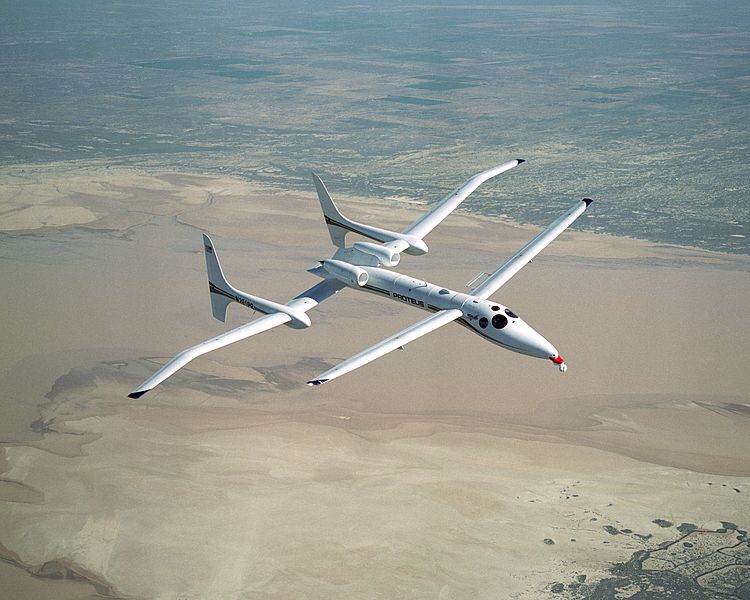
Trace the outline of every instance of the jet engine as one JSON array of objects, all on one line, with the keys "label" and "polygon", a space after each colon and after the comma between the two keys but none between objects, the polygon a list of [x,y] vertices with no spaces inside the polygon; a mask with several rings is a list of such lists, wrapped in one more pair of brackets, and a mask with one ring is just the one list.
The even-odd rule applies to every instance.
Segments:
[{"label": "jet engine", "polygon": [[380,264],[386,267],[393,267],[399,264],[400,258],[400,253],[394,249],[381,245],[368,242],[357,242],[353,244],[353,248],[356,252],[360,252],[375,257]]},{"label": "jet engine", "polygon": [[364,269],[343,261],[331,259],[332,260],[326,260],[321,263],[324,269],[331,275],[347,284],[361,287],[367,284],[369,277],[368,273]]}]

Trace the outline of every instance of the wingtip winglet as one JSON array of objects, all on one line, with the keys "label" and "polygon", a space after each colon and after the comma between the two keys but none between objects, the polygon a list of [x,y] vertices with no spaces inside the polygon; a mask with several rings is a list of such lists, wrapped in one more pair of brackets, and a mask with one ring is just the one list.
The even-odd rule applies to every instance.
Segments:
[{"label": "wingtip winglet", "polygon": [[135,391],[128,394],[128,397],[133,399],[137,399],[144,395],[145,394],[151,390],[143,390],[141,391]]},{"label": "wingtip winglet", "polygon": [[588,198],[584,198],[582,201],[586,204],[587,208],[593,201],[593,200]]},{"label": "wingtip winglet", "polygon": [[318,386],[323,384],[327,382],[329,380],[327,379],[314,379],[316,380],[311,380],[307,382],[307,385],[312,386]]},{"label": "wingtip winglet", "polygon": [[525,159],[517,158],[516,160],[518,164],[522,164],[522,163],[526,162]]}]

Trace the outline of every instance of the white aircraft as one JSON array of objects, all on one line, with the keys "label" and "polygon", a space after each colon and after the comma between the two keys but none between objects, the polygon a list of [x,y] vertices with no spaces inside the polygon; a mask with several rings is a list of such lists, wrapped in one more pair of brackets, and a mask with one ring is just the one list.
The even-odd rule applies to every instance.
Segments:
[{"label": "white aircraft", "polygon": [[[552,361],[564,373],[567,365],[554,346],[538,333],[509,308],[489,298],[584,212],[592,201],[588,198],[578,202],[467,294],[458,292],[389,270],[400,262],[400,254],[423,255],[429,251],[423,239],[484,182],[521,164],[523,160],[518,158],[475,175],[443,199],[431,210],[399,233],[359,223],[345,217],[337,208],[320,178],[312,174],[332,242],[338,249],[330,259],[324,260],[308,271],[324,280],[283,305],[239,291],[225,279],[212,240],[204,233],[203,238],[213,316],[223,322],[228,304],[235,302],[266,315],[181,352],[130,394],[130,398],[139,398],[198,356],[283,324],[296,329],[309,327],[312,323],[306,312],[346,287],[362,290],[420,308],[434,314],[346,360],[309,381],[309,385],[321,385],[363,366],[453,321],[464,325],[485,339],[511,351]],[[374,241],[359,241],[346,248],[345,237],[350,231]],[[486,273],[481,273],[466,285],[475,284]]]}]

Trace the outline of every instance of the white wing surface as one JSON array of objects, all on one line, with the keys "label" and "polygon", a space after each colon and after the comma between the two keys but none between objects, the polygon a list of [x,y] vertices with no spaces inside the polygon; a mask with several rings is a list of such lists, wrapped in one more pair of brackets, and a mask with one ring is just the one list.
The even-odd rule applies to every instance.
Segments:
[{"label": "white wing surface", "polygon": [[284,313],[276,313],[265,316],[182,351],[166,364],[134,391],[129,394],[129,398],[138,398],[166,379],[194,359],[206,353],[249,337],[290,321],[291,317]]},{"label": "white wing surface", "polygon": [[402,233],[422,239],[448,216],[472,193],[484,182],[523,163],[524,159],[515,159],[477,174],[473,176],[440,201],[434,208],[406,228]]},{"label": "white wing surface", "polygon": [[373,361],[455,320],[462,316],[462,311],[457,309],[450,309],[438,312],[419,322],[346,360],[335,367],[321,374],[315,379],[308,381],[308,385],[320,385],[348,373]]},{"label": "white wing surface", "polygon": [[585,211],[593,200],[583,199],[572,207],[564,214],[533,239],[485,280],[471,291],[472,295],[481,298],[486,299],[501,287],[536,256],[566,229]]},{"label": "white wing surface", "polygon": [[[278,312],[262,317],[189,348],[181,352],[166,364],[140,386],[129,394],[129,398],[139,398],[197,357],[217,349],[263,332],[292,320],[289,314]],[[322,281],[293,299],[286,305],[296,310],[306,312],[324,300],[346,287],[343,283],[332,279]]]},{"label": "white wing surface", "polygon": [[516,159],[476,174],[440,201],[428,212],[422,216],[400,233],[356,222],[343,215],[333,201],[327,189],[318,176],[313,173],[313,178],[332,241],[337,247],[345,248],[345,236],[347,232],[354,232],[384,244],[395,252],[405,252],[409,254],[420,255],[427,253],[429,247],[421,240],[439,224],[485,181],[513,168],[522,163],[523,159]]},{"label": "white wing surface", "polygon": [[338,280],[332,279],[327,279],[317,284],[311,288],[303,292],[287,303],[288,307],[307,312],[328,298],[346,287],[346,284]]}]

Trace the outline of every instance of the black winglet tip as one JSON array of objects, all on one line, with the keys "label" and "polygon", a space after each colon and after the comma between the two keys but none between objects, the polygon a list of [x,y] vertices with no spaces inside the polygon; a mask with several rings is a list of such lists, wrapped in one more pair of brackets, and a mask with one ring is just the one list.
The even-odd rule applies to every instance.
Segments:
[{"label": "black winglet tip", "polygon": [[318,386],[323,384],[327,382],[329,380],[327,379],[315,379],[317,380],[312,380],[307,382],[307,385],[312,386]]},{"label": "black winglet tip", "polygon": [[517,158],[516,160],[518,164],[520,164],[526,162],[525,159]]},{"label": "black winglet tip", "polygon": [[582,201],[586,204],[587,208],[593,201],[593,200],[588,198],[584,198]]},{"label": "black winglet tip", "polygon": [[135,391],[129,394],[128,395],[129,398],[136,399],[140,398],[142,396],[150,390],[144,390],[142,391]]}]

